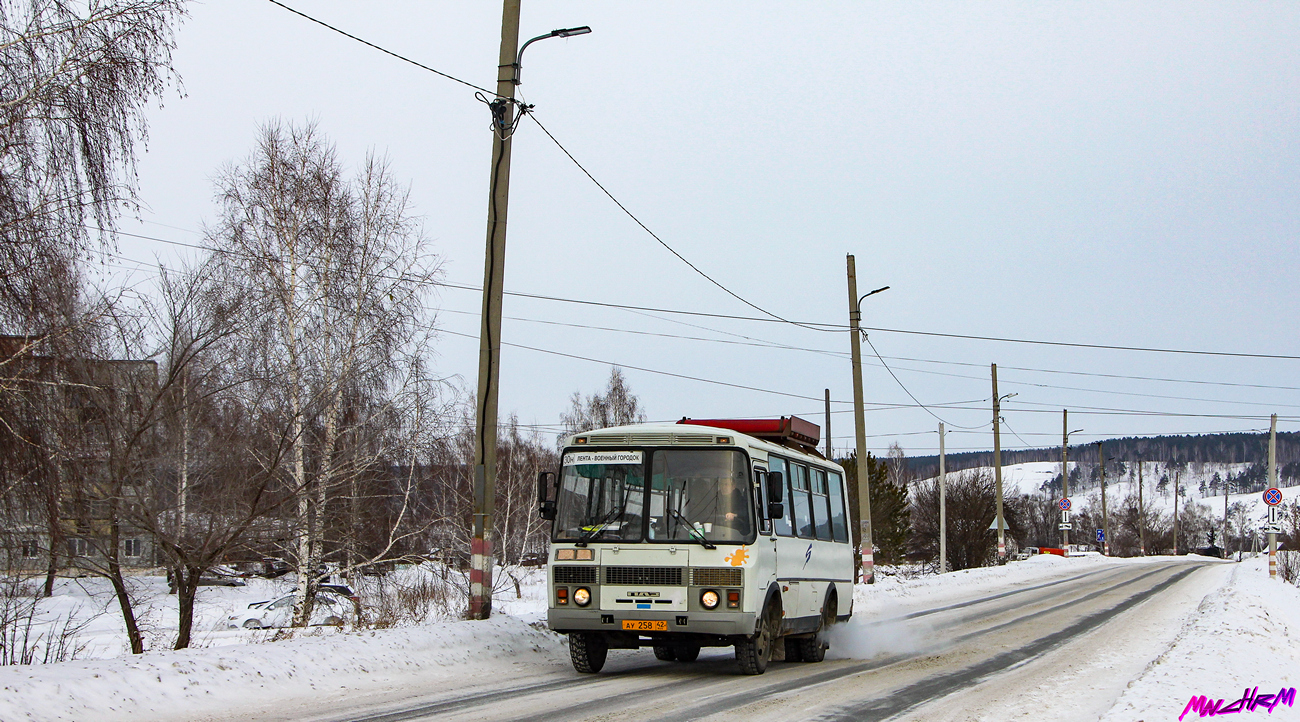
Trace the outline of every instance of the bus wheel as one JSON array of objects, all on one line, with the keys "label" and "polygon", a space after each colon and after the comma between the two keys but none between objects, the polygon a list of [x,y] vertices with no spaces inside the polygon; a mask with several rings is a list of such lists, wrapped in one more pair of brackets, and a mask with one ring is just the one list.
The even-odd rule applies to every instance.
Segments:
[{"label": "bus wheel", "polygon": [[804,662],[820,662],[824,660],[826,651],[829,645],[827,639],[830,629],[837,620],[837,598],[833,593],[827,598],[822,611],[822,617],[820,626],[816,634],[809,638],[799,640],[800,655]]},{"label": "bus wheel", "polygon": [[673,652],[677,661],[686,663],[693,662],[697,659],[701,649],[699,645],[681,645],[673,648]]},{"label": "bus wheel", "polygon": [[742,673],[748,675],[764,674],[771,656],[772,646],[776,638],[776,629],[780,619],[778,607],[770,603],[764,610],[758,631],[751,637],[735,645],[735,654]]},{"label": "bus wheel", "polygon": [[654,654],[656,658],[662,661],[674,661],[677,657],[674,648],[666,645],[657,645],[653,647]]},{"label": "bus wheel", "polygon": [[604,665],[607,657],[608,647],[605,639],[600,634],[578,633],[569,633],[569,644],[572,664],[577,672],[584,673],[595,673],[600,671]]}]

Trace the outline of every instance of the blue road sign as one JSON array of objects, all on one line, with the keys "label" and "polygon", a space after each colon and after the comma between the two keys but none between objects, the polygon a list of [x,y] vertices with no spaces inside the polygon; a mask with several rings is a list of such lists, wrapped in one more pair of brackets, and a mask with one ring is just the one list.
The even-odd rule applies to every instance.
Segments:
[{"label": "blue road sign", "polygon": [[1062,498],[1059,503],[1060,509],[1064,511],[1069,511],[1071,508],[1071,502],[1069,498]]},{"label": "blue road sign", "polygon": [[1281,504],[1282,500],[1282,495],[1279,489],[1275,488],[1270,488],[1264,492],[1263,499],[1266,504],[1270,506],[1275,506]]},{"label": "blue road sign", "polygon": [[1096,529],[1096,537],[1098,542],[1105,542],[1105,533],[1103,529]]}]

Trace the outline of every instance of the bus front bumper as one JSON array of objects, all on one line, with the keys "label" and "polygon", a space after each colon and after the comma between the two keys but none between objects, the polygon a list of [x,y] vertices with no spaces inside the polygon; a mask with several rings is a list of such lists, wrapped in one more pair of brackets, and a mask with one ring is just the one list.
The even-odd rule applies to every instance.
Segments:
[{"label": "bus front bumper", "polygon": [[641,636],[659,636],[665,634],[700,634],[733,637],[752,635],[756,629],[756,616],[754,612],[724,611],[671,613],[667,612],[639,612],[631,610],[615,612],[604,612],[597,610],[550,608],[548,612],[548,625],[551,630],[562,633],[584,631],[623,632],[623,620],[666,621],[666,632],[640,632]]}]

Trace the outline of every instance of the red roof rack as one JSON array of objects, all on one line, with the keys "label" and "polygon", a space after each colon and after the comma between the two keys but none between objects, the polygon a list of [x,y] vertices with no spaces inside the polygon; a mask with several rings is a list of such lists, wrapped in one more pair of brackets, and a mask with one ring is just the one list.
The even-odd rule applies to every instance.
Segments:
[{"label": "red roof rack", "polygon": [[727,429],[765,440],[774,441],[778,443],[789,442],[815,450],[820,440],[820,426],[794,416],[783,416],[775,419],[698,419],[682,418],[677,424],[706,426]]}]

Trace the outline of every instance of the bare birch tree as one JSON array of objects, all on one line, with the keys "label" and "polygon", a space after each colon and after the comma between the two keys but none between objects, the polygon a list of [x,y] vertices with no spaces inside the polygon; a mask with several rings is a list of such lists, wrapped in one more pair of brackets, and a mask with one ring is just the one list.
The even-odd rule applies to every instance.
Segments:
[{"label": "bare birch tree", "polygon": [[288,485],[296,499],[293,556],[298,575],[295,627],[305,625],[310,616],[325,548],[329,506],[348,492],[357,497],[360,469],[385,457],[382,446],[369,454],[360,453],[365,441],[374,438],[376,416],[403,412],[395,405],[419,400],[419,394],[403,393],[419,387],[424,372],[420,359],[431,335],[423,304],[439,270],[417,223],[410,217],[408,193],[396,183],[383,161],[370,155],[354,180],[346,179],[335,151],[312,124],[300,127],[272,121],[261,130],[257,149],[243,164],[228,168],[218,181],[222,219],[207,235],[245,290],[247,302],[246,375],[279,387],[290,441]]}]

